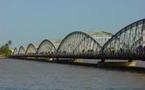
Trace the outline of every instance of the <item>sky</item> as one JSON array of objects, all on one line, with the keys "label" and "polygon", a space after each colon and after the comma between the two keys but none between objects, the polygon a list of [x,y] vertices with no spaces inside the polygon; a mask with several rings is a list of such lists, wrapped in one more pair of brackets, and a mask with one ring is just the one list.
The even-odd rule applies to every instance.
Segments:
[{"label": "sky", "polygon": [[128,25],[129,24],[141,19],[145,18],[145,0],[0,0],[0,46],[9,40],[12,40],[12,45],[13,47],[17,47],[21,45],[26,45],[30,43],[39,43],[44,39],[54,40],[55,39],[62,39],[68,34],[74,31],[82,31],[87,32],[96,31],[94,32],[103,31],[110,32],[114,34],[122,28]]}]

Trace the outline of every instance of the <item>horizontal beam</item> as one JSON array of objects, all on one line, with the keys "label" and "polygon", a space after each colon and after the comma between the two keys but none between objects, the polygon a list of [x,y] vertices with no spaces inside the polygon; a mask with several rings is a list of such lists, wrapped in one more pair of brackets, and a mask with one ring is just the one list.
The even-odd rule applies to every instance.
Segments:
[{"label": "horizontal beam", "polygon": [[123,60],[138,60],[145,61],[145,56],[141,55],[142,56],[111,56],[97,55],[13,55],[9,57],[12,58],[18,58],[33,57],[39,57],[54,58],[71,58],[78,59],[76,58],[85,59],[107,59],[118,60],[116,59]]}]

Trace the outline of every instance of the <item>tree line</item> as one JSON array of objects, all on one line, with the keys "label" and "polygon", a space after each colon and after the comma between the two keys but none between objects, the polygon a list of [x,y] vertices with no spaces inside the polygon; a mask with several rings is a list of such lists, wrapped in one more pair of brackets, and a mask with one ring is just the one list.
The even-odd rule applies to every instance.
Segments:
[{"label": "tree line", "polygon": [[12,41],[10,39],[9,41],[0,47],[0,55],[5,56],[7,56],[11,55],[12,51],[10,48],[10,46],[12,43]]}]

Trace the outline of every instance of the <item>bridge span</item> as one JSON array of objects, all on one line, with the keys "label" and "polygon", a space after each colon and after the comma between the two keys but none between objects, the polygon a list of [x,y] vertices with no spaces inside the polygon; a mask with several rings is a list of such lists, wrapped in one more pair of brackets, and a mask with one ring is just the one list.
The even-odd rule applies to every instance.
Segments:
[{"label": "bridge span", "polygon": [[46,39],[41,42],[38,47],[31,43],[25,48],[22,46],[21,45],[19,49],[17,48],[15,48],[13,53],[11,56],[11,57],[16,58],[35,57],[55,58],[70,58],[75,59],[79,58],[90,59],[100,59],[103,61],[106,59],[114,59],[118,60],[118,59],[122,60],[126,59],[125,60],[133,61],[131,60],[145,60],[145,19],[141,19],[126,26],[120,30],[115,34],[102,46],[90,35],[84,32],[76,31],[69,34],[63,39],[57,48],[56,47],[51,41]]}]

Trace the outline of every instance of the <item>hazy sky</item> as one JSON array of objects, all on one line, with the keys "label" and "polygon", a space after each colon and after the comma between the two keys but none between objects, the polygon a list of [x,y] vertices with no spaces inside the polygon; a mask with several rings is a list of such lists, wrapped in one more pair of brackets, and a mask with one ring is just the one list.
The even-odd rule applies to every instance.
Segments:
[{"label": "hazy sky", "polygon": [[73,31],[105,31],[115,33],[122,28],[127,25],[135,21],[140,19],[145,18],[145,0],[0,0],[0,45],[9,40],[12,40],[13,44],[13,46],[19,46],[24,44],[26,45],[31,42],[39,42],[45,38],[50,39],[57,39],[63,38],[69,33]]}]

